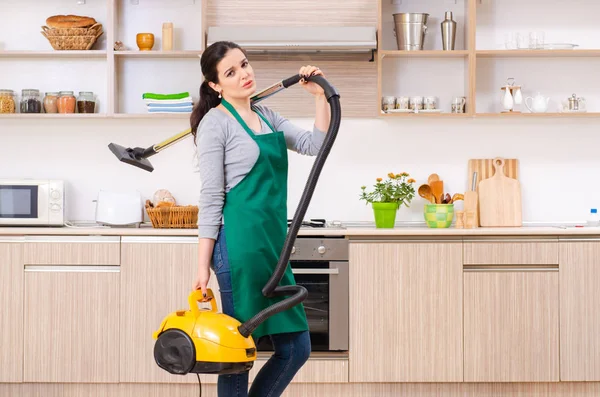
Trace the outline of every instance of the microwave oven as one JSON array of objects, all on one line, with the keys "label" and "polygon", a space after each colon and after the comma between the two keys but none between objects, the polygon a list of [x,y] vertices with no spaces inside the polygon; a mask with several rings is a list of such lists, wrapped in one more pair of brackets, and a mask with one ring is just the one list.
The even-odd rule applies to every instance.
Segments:
[{"label": "microwave oven", "polygon": [[0,179],[0,226],[62,226],[64,223],[64,181],[60,180],[18,179]]}]

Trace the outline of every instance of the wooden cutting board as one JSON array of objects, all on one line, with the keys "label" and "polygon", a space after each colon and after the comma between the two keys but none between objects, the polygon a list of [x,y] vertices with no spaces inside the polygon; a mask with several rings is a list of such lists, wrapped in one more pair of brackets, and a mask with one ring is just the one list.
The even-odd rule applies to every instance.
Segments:
[{"label": "wooden cutting board", "polygon": [[[472,182],[473,172],[477,171],[476,183],[478,187],[480,181],[492,177],[494,173],[493,159],[470,159],[468,162],[468,167],[467,182],[468,180],[467,190],[472,190]],[[519,167],[519,163],[518,159],[505,159],[504,173],[506,177],[519,180],[519,175],[518,171]]]},{"label": "wooden cutting board", "polygon": [[522,226],[522,215],[521,192],[520,182],[516,179],[507,177],[504,171],[505,160],[501,158],[495,158],[492,163],[495,170],[494,175],[490,178],[484,179],[480,181],[477,188],[479,201],[479,219],[481,227],[518,227]]}]

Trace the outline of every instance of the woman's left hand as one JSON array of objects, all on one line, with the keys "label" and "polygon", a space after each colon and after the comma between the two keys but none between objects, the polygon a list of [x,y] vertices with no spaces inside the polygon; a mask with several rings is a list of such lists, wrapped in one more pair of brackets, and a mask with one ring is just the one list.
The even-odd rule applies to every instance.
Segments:
[{"label": "woman's left hand", "polygon": [[[305,89],[306,91],[315,96],[324,94],[324,91],[321,86],[313,82],[308,82],[303,79],[299,82]],[[319,75],[324,76],[323,72],[319,68],[315,66],[308,65],[300,68],[299,74],[303,76]]]}]

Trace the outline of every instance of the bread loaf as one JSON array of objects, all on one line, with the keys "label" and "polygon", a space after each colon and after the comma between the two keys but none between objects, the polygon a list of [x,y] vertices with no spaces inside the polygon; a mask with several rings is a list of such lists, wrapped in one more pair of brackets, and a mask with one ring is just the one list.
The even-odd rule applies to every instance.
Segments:
[{"label": "bread loaf", "polygon": [[90,17],[73,15],[56,15],[49,17],[46,21],[46,25],[51,28],[86,28],[96,24],[96,20]]},{"label": "bread loaf", "polygon": [[154,193],[153,198],[153,203],[155,207],[159,207],[160,202],[167,202],[173,204],[171,205],[176,205],[176,201],[172,194],[167,190],[165,189],[159,189]]}]

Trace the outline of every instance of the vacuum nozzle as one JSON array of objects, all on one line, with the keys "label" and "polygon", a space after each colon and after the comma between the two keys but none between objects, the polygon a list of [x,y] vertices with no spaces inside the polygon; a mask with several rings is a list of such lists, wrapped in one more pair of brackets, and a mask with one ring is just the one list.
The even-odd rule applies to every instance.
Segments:
[{"label": "vacuum nozzle", "polygon": [[151,163],[145,158],[144,154],[146,150],[142,148],[137,147],[133,149],[131,148],[126,148],[120,145],[111,142],[108,146],[111,151],[119,160],[123,162],[137,167],[147,171],[152,172],[154,169]]}]

